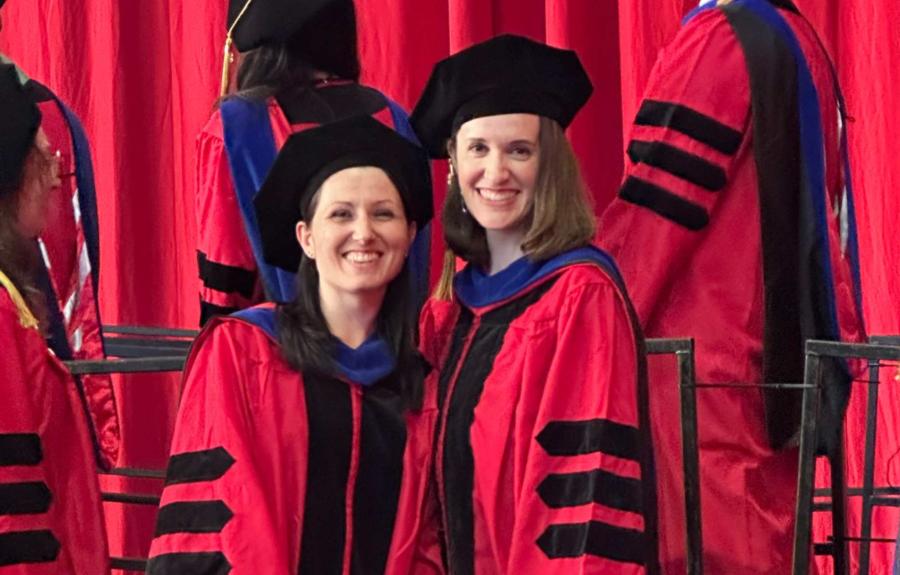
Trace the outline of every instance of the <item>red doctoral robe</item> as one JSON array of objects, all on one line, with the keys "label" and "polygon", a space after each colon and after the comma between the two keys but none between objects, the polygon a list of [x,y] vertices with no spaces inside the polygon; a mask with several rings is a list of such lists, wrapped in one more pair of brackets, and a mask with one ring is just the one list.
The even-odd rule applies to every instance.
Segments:
[{"label": "red doctoral robe", "polygon": [[435,367],[429,387],[438,386],[441,405],[435,466],[449,571],[454,575],[534,575],[604,573],[632,574],[657,573],[652,451],[647,420],[643,343],[626,295],[607,256],[594,248],[581,248],[539,264],[523,258],[493,276],[486,277],[471,265],[456,276],[454,301],[430,300],[422,312],[420,337],[425,356]]},{"label": "red doctoral robe", "polygon": [[[803,337],[837,337],[854,342],[864,338],[852,268],[853,228],[840,232],[853,213],[845,204],[838,102],[831,64],[809,23],[791,8],[777,10],[799,42],[817,93],[821,119],[823,187],[812,192],[805,188],[798,168],[810,163],[799,152],[797,66],[778,35],[749,8],[753,2],[736,2],[696,14],[658,58],[632,131],[624,182],[620,193],[601,217],[601,244],[619,263],[646,337],[694,337],[696,344],[696,377],[702,383],[798,382],[802,379]],[[773,449],[788,443],[796,424],[796,396],[789,404],[783,394],[766,396],[758,389],[698,389],[702,518],[706,572],[733,575],[790,573],[798,451],[794,448]],[[675,365],[670,359],[650,360],[650,394],[659,488],[661,554],[664,572],[684,573],[685,557],[679,402]],[[803,320],[828,306],[832,307],[836,334],[802,328]],[[827,207],[814,223],[804,205],[811,197]],[[819,269],[831,268],[804,287],[812,274],[796,279],[812,260]],[[820,296],[827,286],[833,295]]]},{"label": "red doctoral robe", "polygon": [[200,335],[186,364],[184,387],[147,574],[160,575],[280,575],[442,573],[436,533],[422,530],[421,508],[426,499],[436,407],[435,392],[427,392],[421,411],[405,411],[389,376],[367,387],[344,379],[304,376],[292,369],[283,358],[271,331],[234,316],[214,319]]},{"label": "red doctoral robe", "polygon": [[100,575],[109,573],[107,548],[92,439],[85,415],[85,405],[74,380],[59,360],[52,354],[20,295],[0,271],[0,364],[2,404],[0,408],[0,575]]}]

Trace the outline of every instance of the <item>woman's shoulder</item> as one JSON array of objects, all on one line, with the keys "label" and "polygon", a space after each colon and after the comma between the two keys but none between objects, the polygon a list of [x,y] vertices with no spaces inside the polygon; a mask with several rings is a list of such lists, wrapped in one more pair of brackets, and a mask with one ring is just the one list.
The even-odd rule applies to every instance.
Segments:
[{"label": "woman's shoulder", "polygon": [[240,317],[232,316],[221,316],[212,319],[197,337],[192,348],[189,364],[193,363],[197,357],[203,357],[208,360],[212,357],[222,357],[224,361],[230,361],[237,363],[283,362],[277,342],[272,335],[259,325]]}]

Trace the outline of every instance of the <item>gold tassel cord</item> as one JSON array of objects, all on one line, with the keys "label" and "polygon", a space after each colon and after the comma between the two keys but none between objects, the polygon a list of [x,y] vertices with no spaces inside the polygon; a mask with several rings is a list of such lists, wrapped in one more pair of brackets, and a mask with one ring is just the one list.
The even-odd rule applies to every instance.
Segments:
[{"label": "gold tassel cord", "polygon": [[234,59],[232,50],[233,42],[233,34],[234,30],[254,0],[247,0],[227,31],[223,54],[223,65],[220,89],[220,97],[226,96],[230,86],[230,67]]}]

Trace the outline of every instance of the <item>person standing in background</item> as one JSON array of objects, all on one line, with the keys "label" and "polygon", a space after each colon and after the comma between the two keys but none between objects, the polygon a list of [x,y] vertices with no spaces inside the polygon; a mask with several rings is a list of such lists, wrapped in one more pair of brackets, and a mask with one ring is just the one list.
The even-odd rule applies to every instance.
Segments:
[{"label": "person standing in background", "polygon": [[[706,572],[751,575],[790,573],[797,471],[800,392],[757,388],[752,384],[802,382],[806,339],[864,341],[854,214],[846,151],[846,114],[833,66],[816,33],[790,0],[735,0],[731,2],[705,2],[688,16],[682,29],[657,60],[633,126],[624,181],[617,197],[600,218],[600,244],[617,259],[647,337],[694,337],[697,381],[713,384],[744,384],[748,387],[698,390],[700,465],[704,556]],[[659,474],[662,559],[664,572],[685,572],[685,557],[678,385],[674,369],[653,360],[651,364],[651,409]],[[831,422],[842,416],[851,378],[846,365],[828,364],[829,391],[822,409]],[[841,438],[825,436],[824,449]],[[821,427],[826,432],[835,428],[826,421]]]},{"label": "person standing in background", "polygon": [[41,115],[11,64],[0,64],[0,287],[0,375],[0,392],[5,399],[0,414],[0,572],[4,575],[36,575],[50,573],[73,575],[102,575],[109,572],[106,537],[90,431],[80,393],[75,381],[45,342],[48,303],[36,280],[41,257],[35,240],[47,225],[50,191],[59,184],[59,161],[41,127]]},{"label": "person standing in background", "polygon": [[[232,43],[243,53],[237,75],[237,93],[222,99],[197,141],[197,173],[198,263],[201,282],[201,325],[216,315],[228,314],[264,301],[284,302],[294,297],[293,274],[267,264],[261,254],[260,230],[251,203],[288,135],[316,125],[360,115],[371,115],[415,142],[405,111],[377,90],[359,84],[360,66],[358,57],[355,9],[352,0],[231,0],[229,4],[227,50]],[[411,255],[413,281],[421,300],[428,286],[429,230],[420,230]]]},{"label": "person standing in background", "polygon": [[[60,185],[50,191],[47,225],[38,240],[42,256],[36,281],[46,295],[48,319],[47,333],[50,347],[63,360],[97,360],[105,358],[97,294],[99,283],[99,238],[93,169],[89,142],[79,119],[51,90],[16,67],[18,77],[34,100],[42,114],[42,128],[48,139],[51,149],[59,152]],[[78,380],[88,403],[98,462],[105,469],[116,464],[120,447],[120,429],[117,405],[111,381],[107,374],[81,375]],[[0,31],[3,27],[2,10],[5,0],[0,0]],[[15,64],[0,52],[0,62]]]}]

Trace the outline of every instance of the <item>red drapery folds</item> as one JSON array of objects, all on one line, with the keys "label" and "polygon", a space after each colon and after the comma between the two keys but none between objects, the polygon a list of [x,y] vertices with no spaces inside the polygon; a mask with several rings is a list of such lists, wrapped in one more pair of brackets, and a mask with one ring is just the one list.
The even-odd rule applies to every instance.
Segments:
[{"label": "red drapery folds", "polygon": [[[0,48],[32,76],[56,91],[81,116],[91,140],[96,173],[101,237],[101,310],[104,322],[192,327],[198,319],[193,188],[194,139],[214,104],[219,82],[226,0],[123,2],[116,0],[8,0],[1,13]],[[631,0],[624,2],[582,0],[357,0],[364,81],[379,88],[408,108],[414,103],[435,61],[470,44],[504,32],[518,33],[578,51],[596,88],[591,100],[569,132],[600,211],[616,193],[623,167],[623,133],[628,130],[658,49],[672,38],[683,14],[697,3],[693,0]],[[849,130],[859,228],[866,318],[869,334],[900,333],[900,242],[893,236],[900,225],[900,161],[890,150],[890,128],[900,125],[900,71],[900,46],[892,24],[900,20],[898,3],[797,0],[834,56],[854,121]],[[123,464],[162,467],[178,394],[175,380],[148,376],[121,384],[118,388],[123,429]],[[900,448],[900,415],[884,409],[878,426],[883,438],[876,481],[900,485],[900,457],[891,457]],[[115,534],[125,526],[125,554],[145,553],[150,532],[148,516],[135,523],[122,520],[119,510],[108,509]],[[875,536],[893,537],[897,523],[895,515],[878,512]],[[886,573],[893,552],[889,545],[875,544],[876,573]],[[900,406],[900,391],[884,385],[881,406]],[[435,166],[436,182],[443,182],[444,166]],[[440,242],[434,242],[435,266],[439,261]],[[851,421],[860,415],[855,403],[850,410]],[[436,203],[442,201],[442,185],[437,185]]]}]

